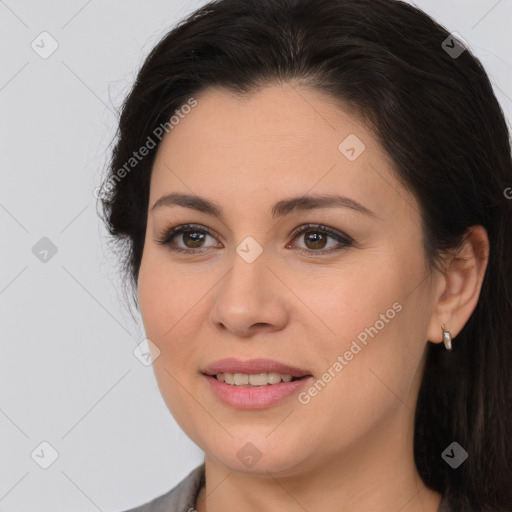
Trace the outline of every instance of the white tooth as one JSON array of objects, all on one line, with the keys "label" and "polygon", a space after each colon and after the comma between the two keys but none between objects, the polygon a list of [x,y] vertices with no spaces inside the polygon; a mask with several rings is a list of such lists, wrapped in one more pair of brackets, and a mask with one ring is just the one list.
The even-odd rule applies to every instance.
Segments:
[{"label": "white tooth", "polygon": [[249,384],[255,386],[262,386],[267,385],[267,373],[262,373],[258,374],[253,374],[249,375]]},{"label": "white tooth", "polygon": [[236,373],[234,375],[234,384],[237,385],[247,385],[249,382],[249,376],[248,374]]},{"label": "white tooth", "polygon": [[288,374],[282,374],[275,372],[270,372],[266,373],[265,372],[257,374],[229,373],[220,373],[216,374],[216,378],[221,382],[225,382],[227,384],[239,386],[243,387],[248,386],[264,386],[268,384],[277,384],[281,382],[290,382],[293,377]]},{"label": "white tooth", "polygon": [[280,381],[281,383],[281,375],[280,373],[272,372],[268,372],[267,375],[267,379],[269,384],[278,384]]}]

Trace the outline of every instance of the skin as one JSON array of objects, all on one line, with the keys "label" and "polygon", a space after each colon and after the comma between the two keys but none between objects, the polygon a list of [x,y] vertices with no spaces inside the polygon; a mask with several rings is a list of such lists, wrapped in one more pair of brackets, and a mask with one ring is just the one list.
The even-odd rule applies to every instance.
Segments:
[{"label": "skin", "polygon": [[[413,420],[427,344],[442,342],[441,323],[456,337],[476,306],[487,261],[488,241],[484,228],[476,226],[456,257],[446,257],[445,272],[430,271],[425,261],[418,203],[396,180],[391,162],[370,130],[353,114],[322,92],[286,84],[268,86],[242,98],[222,89],[210,89],[195,97],[199,104],[161,141],[152,172],[146,236],[138,283],[139,304],[147,336],[160,352],[153,365],[160,390],[171,413],[188,436],[205,452],[206,488],[201,491],[196,506],[197,512],[235,510],[255,511],[342,510],[346,512],[437,511],[442,496],[424,486],[413,461]],[[364,329],[372,326],[396,301],[403,307],[306,406],[293,396],[263,410],[239,410],[217,401],[200,371],[211,362],[226,357],[275,359],[309,371],[317,380],[330,368]],[[271,216],[271,205],[281,200],[303,194],[335,194],[347,196],[374,212],[375,217],[344,207],[296,211],[276,220]],[[292,230],[308,223],[323,224],[352,237],[356,244],[328,254],[300,254],[300,249],[315,251],[343,246],[330,237],[322,246],[304,234],[291,238]],[[223,219],[181,206],[151,208],[160,197],[173,192],[192,193],[215,201],[224,211]],[[172,225],[196,223],[214,232],[197,245],[181,233],[172,239],[176,247],[196,249],[196,254],[179,254],[155,241]],[[349,161],[337,147],[350,134],[355,134],[367,147],[355,161]],[[234,250],[249,235],[264,249],[254,262],[248,263]],[[251,468],[243,464],[236,454],[249,441],[263,454]]]}]

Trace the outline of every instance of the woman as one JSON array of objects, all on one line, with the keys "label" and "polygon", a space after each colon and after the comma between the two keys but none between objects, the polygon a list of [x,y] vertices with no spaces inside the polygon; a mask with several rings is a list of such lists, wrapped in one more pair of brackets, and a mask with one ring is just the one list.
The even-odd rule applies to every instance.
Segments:
[{"label": "woman", "polygon": [[115,240],[125,242],[125,265],[144,324],[158,384],[168,408],[184,431],[205,453],[205,461],[172,490],[133,511],[308,510],[443,512],[512,510],[511,428],[512,250],[511,153],[506,122],[482,66],[463,43],[415,7],[393,0],[220,0],[204,6],[167,34],[148,56],[123,107],[116,145],[102,196],[105,221]]}]

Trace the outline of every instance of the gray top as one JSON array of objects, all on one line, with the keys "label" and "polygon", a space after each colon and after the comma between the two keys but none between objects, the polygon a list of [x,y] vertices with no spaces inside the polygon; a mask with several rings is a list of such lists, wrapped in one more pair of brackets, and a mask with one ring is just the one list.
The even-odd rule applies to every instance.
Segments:
[{"label": "gray top", "polygon": [[[172,489],[166,493],[141,506],[129,510],[124,512],[192,512],[195,508],[196,500],[200,490],[204,486],[205,482],[204,462],[193,470],[179,483]],[[437,511],[438,512],[452,512],[444,496]]]},{"label": "gray top", "polygon": [[204,462],[193,470],[180,482],[176,486],[166,493],[141,506],[131,509],[125,512],[189,512],[189,508],[195,510],[196,500],[200,490],[205,484]]}]

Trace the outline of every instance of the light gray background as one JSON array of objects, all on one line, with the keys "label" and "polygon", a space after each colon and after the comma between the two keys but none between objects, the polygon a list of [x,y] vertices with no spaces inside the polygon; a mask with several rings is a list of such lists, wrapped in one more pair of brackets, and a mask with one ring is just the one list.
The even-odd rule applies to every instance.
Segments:
[{"label": "light gray background", "polygon": [[[0,236],[0,512],[121,511],[145,502],[169,490],[202,460],[202,453],[177,426],[161,398],[151,366],[144,366],[132,352],[144,338],[142,322],[135,323],[124,306],[116,262],[104,243],[105,232],[96,213],[95,187],[99,185],[108,157],[108,145],[116,130],[114,110],[119,107],[147,53],[177,20],[206,2],[177,0],[74,0],[70,1],[0,0]],[[508,120],[512,111],[512,0],[419,0],[415,4],[451,30],[460,33],[486,67]],[[41,58],[30,46],[43,30],[49,32],[60,46],[48,59]],[[46,262],[41,262],[31,250],[42,237],[50,238],[58,252]],[[44,440],[58,452],[58,459],[46,470],[37,465],[50,456]]]}]

